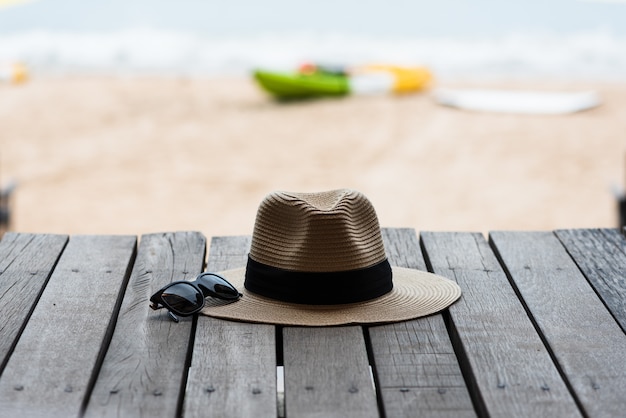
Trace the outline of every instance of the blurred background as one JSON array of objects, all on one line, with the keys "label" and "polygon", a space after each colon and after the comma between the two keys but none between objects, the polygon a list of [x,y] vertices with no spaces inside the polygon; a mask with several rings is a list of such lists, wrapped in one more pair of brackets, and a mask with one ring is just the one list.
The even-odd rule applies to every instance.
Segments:
[{"label": "blurred background", "polygon": [[537,0],[502,2],[491,0],[460,1],[456,0],[426,1],[318,0],[314,2],[275,0],[256,2],[245,0],[214,1],[184,0],[173,2],[162,0],[109,1],[51,0],[5,0],[0,16],[0,61],[20,60],[27,62],[33,71],[57,74],[68,72],[122,74],[142,72],[178,74],[242,74],[257,66],[283,67],[297,64],[304,60],[331,61],[349,64],[377,61],[405,64],[426,63],[440,76],[478,76],[623,77],[626,67],[624,39],[626,35],[626,2],[617,0]]},{"label": "blurred background", "polygon": [[[10,229],[29,232],[138,234],[174,230],[200,230],[207,235],[251,233],[258,202],[271,190],[316,191],[345,187],[360,189],[373,201],[382,225],[434,230],[546,229],[578,227],[614,227],[619,223],[616,203],[622,196],[626,93],[626,0],[437,1],[405,0],[230,1],[100,0],[0,0],[0,181],[5,220],[10,218]],[[537,115],[462,111],[437,104],[430,90],[401,96],[384,95],[278,103],[256,85],[250,73],[257,68],[292,69],[305,62],[319,62],[351,66],[373,63],[428,67],[434,76],[433,88],[482,88],[523,91],[596,92],[602,105],[582,112],[560,115]]]}]

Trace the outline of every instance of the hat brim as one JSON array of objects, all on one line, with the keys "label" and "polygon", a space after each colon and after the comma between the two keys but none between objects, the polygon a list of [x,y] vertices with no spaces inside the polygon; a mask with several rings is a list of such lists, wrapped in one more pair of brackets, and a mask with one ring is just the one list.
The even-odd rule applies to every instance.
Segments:
[{"label": "hat brim", "polygon": [[201,313],[208,316],[246,322],[301,326],[326,326],[356,324],[371,324],[403,321],[433,314],[447,308],[461,296],[461,289],[455,282],[434,274],[412,269],[393,267],[393,287],[392,291],[380,297],[363,302],[337,305],[311,305],[288,303],[258,295],[244,288],[245,268],[224,271],[219,273],[244,294],[237,302],[228,303],[208,297]]}]

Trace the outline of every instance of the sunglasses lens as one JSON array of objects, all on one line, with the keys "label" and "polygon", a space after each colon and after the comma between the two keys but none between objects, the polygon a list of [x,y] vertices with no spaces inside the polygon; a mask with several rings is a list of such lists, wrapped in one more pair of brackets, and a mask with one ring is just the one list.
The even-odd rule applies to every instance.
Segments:
[{"label": "sunglasses lens", "polygon": [[181,315],[191,314],[197,312],[202,308],[204,301],[204,296],[192,285],[185,283],[178,283],[172,285],[165,290],[161,295],[163,301],[172,311]]},{"label": "sunglasses lens", "polygon": [[236,288],[223,278],[222,277],[212,273],[203,273],[195,280],[200,288],[205,294],[205,296],[211,296],[227,300],[233,300],[238,299],[240,295]]}]

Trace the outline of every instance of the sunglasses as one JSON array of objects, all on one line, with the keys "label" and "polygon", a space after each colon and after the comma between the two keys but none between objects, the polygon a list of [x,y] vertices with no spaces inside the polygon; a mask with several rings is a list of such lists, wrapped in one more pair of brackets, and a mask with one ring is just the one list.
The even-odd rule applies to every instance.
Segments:
[{"label": "sunglasses", "polygon": [[234,301],[239,299],[242,295],[237,289],[224,278],[214,273],[205,273],[198,275],[194,281],[175,281],[165,286],[155,293],[150,299],[151,304],[150,307],[155,310],[165,308],[168,310],[168,314],[172,320],[179,323],[179,316],[182,317],[190,316],[200,311],[204,306],[206,297],[212,297],[229,301]]}]

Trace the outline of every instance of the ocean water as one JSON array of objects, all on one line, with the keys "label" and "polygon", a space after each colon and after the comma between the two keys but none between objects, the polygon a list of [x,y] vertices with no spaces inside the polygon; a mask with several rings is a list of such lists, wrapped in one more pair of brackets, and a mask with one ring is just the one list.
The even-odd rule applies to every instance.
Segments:
[{"label": "ocean water", "polygon": [[537,0],[513,1],[479,0],[472,1],[452,0],[429,1],[417,0],[317,0],[313,2],[278,0],[253,1],[249,0],[180,0],[175,2],[162,0],[36,0],[0,9],[0,62],[23,61],[35,72],[46,74],[65,74],[70,73],[208,75],[244,74],[255,68],[290,68],[306,61],[351,65],[375,62],[428,66],[440,77],[479,77],[528,78],[537,77],[626,80],[626,1]]}]

